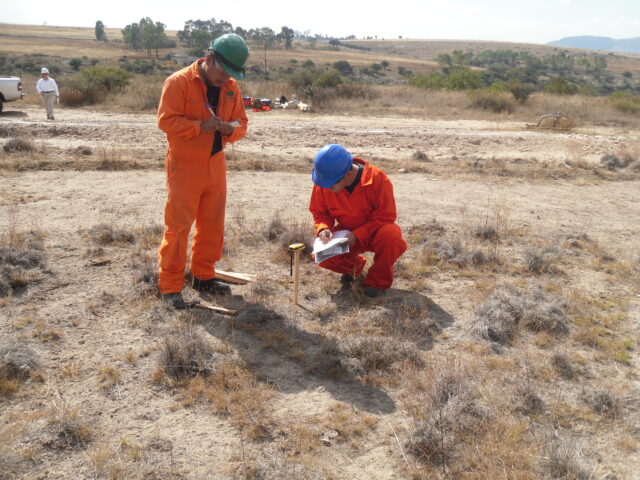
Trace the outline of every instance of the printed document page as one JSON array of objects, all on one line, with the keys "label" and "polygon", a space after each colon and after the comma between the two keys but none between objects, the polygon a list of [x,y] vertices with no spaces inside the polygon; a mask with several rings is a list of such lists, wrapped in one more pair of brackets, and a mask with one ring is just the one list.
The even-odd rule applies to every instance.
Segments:
[{"label": "printed document page", "polygon": [[323,243],[320,238],[316,238],[312,253],[315,257],[315,263],[319,263],[332,257],[341,254],[349,252],[349,247],[347,244],[348,241],[346,237],[351,232],[348,230],[340,230],[333,233],[333,237],[328,243]]}]

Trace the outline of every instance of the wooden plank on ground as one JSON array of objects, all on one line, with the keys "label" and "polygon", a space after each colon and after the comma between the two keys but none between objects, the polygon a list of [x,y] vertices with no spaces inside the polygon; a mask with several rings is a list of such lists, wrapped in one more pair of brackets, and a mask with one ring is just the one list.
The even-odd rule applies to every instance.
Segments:
[{"label": "wooden plank on ground", "polygon": [[219,270],[216,269],[216,276],[215,278],[225,282],[237,284],[245,284],[250,283],[256,281],[256,275],[251,274],[231,272]]},{"label": "wooden plank on ground", "polygon": [[217,313],[225,315],[234,316],[238,314],[239,312],[235,310],[226,309],[226,308],[218,306],[205,302],[199,302],[194,305],[195,309],[196,308],[209,310]]}]

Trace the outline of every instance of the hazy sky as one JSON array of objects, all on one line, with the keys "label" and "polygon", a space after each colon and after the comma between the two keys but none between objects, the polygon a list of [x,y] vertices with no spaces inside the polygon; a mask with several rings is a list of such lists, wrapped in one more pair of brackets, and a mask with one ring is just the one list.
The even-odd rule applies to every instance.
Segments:
[{"label": "hazy sky", "polygon": [[148,16],[167,25],[168,30],[182,29],[185,21],[191,19],[222,19],[245,29],[268,26],[279,32],[283,25],[302,31],[338,36],[378,36],[382,38],[396,38],[401,35],[406,38],[494,40],[520,42],[544,43],[568,36],[589,35],[627,38],[640,36],[640,0],[485,0],[481,1],[461,0],[326,0],[319,2],[306,2],[298,0],[235,0],[224,2],[185,0],[109,0],[104,2],[88,3],[84,0],[16,0],[3,2],[0,22],[41,25],[81,26],[94,27],[96,20],[102,20],[107,27],[120,27]]}]

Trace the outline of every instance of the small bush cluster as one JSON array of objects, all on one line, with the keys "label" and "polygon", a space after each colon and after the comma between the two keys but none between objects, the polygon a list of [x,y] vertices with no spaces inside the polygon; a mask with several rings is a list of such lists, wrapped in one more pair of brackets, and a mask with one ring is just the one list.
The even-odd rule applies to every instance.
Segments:
[{"label": "small bush cluster", "polygon": [[48,421],[49,425],[50,435],[44,442],[47,447],[58,450],[62,450],[78,448],[85,449],[94,439],[95,433],[86,420],[82,417],[77,409],[64,408],[53,408]]},{"label": "small bush cluster", "polygon": [[302,222],[295,220],[284,220],[276,213],[269,221],[263,233],[264,237],[268,240],[280,244],[283,252],[287,252],[289,245],[296,243],[301,243],[305,245],[304,251],[309,255],[303,255],[302,258],[310,258],[310,254],[313,249],[313,244],[315,237],[313,228],[306,222]]},{"label": "small bush cluster", "polygon": [[508,93],[488,88],[487,89],[473,90],[469,92],[470,106],[474,108],[478,108],[496,113],[511,113],[514,109],[514,101]]},{"label": "small bush cluster", "polygon": [[529,247],[524,253],[523,259],[525,268],[528,272],[536,274],[553,272],[554,268],[553,264],[559,255],[559,250],[554,247],[541,248]]},{"label": "small bush cluster", "polygon": [[438,465],[447,465],[457,458],[465,447],[466,439],[476,437],[481,433],[487,420],[491,417],[492,413],[488,407],[480,402],[473,379],[459,367],[451,367],[445,366],[436,371],[432,382],[424,397],[424,403],[421,408],[423,419],[416,423],[415,429],[407,446],[409,451],[422,462]]},{"label": "small bush cluster", "polygon": [[614,108],[622,112],[631,114],[635,114],[640,113],[640,94],[636,94],[626,91],[619,92],[615,92],[610,96],[610,100]]},{"label": "small bush cluster", "polygon": [[41,368],[41,357],[32,349],[18,340],[13,339],[9,340],[6,339],[0,346],[0,395],[7,395],[12,393],[19,387],[20,383],[30,377]]},{"label": "small bush cluster", "polygon": [[165,337],[163,347],[160,353],[158,364],[167,375],[174,380],[180,381],[186,378],[192,378],[199,375],[204,376],[211,375],[214,371],[218,360],[215,352],[210,344],[205,340],[200,331],[191,327],[185,327],[177,332]]},{"label": "small bush cluster", "polygon": [[46,266],[46,256],[44,252],[44,245],[41,237],[32,233],[20,238],[20,242],[14,244],[10,243],[6,246],[0,246],[0,297],[6,296],[12,293],[17,289],[26,287],[30,282],[39,280],[39,274]]},{"label": "small bush cluster", "polygon": [[540,288],[532,288],[527,291],[508,285],[495,288],[479,306],[476,311],[474,329],[480,337],[499,343],[504,344],[513,340],[517,334],[520,324],[524,324],[528,328],[535,332],[543,331],[555,334],[567,333],[568,327],[564,310],[567,306],[566,302],[559,298],[547,295]]},{"label": "small bush cluster", "polygon": [[95,66],[90,68],[83,70],[78,74],[64,79],[60,81],[60,99],[63,104],[71,106],[94,104],[104,99],[107,94],[121,92],[126,88],[133,76],[133,74],[119,67],[105,66]]},{"label": "small bush cluster", "polygon": [[590,480],[593,475],[589,472],[593,469],[588,467],[587,462],[581,451],[575,444],[558,439],[548,444],[544,465],[545,469],[552,479]]},{"label": "small bush cluster", "polygon": [[19,138],[12,138],[3,145],[4,152],[8,153],[25,152],[29,152],[34,150],[34,146],[32,141],[27,139]]},{"label": "small bush cluster", "polygon": [[339,348],[343,355],[351,359],[359,374],[368,373],[372,371],[388,370],[396,363],[403,360],[407,360],[417,365],[422,365],[423,361],[415,345],[410,342],[402,342],[392,338],[377,336],[372,337],[350,337],[340,340],[339,344]]},{"label": "small bush cluster", "polygon": [[146,253],[140,252],[132,256],[132,268],[134,272],[134,285],[139,294],[143,296],[148,295],[154,295],[158,293],[158,264],[156,255],[150,255]]},{"label": "small bush cluster", "polygon": [[612,154],[606,154],[601,157],[600,162],[601,165],[608,170],[613,171],[626,168],[635,161],[630,155],[619,156]]},{"label": "small bush cluster", "polygon": [[89,238],[95,243],[99,245],[120,245],[133,244],[136,239],[135,234],[126,230],[117,228],[112,225],[106,224],[98,224],[90,228],[88,232]]}]

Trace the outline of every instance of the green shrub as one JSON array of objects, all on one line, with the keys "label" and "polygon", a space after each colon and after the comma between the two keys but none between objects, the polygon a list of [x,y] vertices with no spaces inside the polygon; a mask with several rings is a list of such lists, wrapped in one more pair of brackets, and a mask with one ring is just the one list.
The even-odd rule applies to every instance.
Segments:
[{"label": "green shrub", "polygon": [[348,75],[353,73],[353,69],[350,63],[347,61],[341,60],[343,61],[338,61],[333,63],[333,67],[341,74],[346,75]]},{"label": "green shrub", "polygon": [[511,97],[508,93],[488,88],[484,89],[471,91],[470,90],[469,95],[471,101],[470,106],[475,108],[479,108],[497,113],[511,113],[514,107],[514,103]]},{"label": "green shrub", "polygon": [[118,67],[96,66],[84,70],[79,74],[64,78],[60,82],[60,87],[61,101],[64,105],[71,106],[76,106],[94,104],[102,100],[108,93],[119,92],[124,90],[134,75]]},{"label": "green shrub", "polygon": [[520,82],[522,81],[515,80],[507,83],[506,87],[507,89],[519,103],[524,104],[535,89],[534,85],[530,83]]},{"label": "green shrub", "polygon": [[315,67],[315,63],[312,60],[308,59],[303,62],[302,66],[306,68],[311,68]]},{"label": "green shrub", "polygon": [[97,87],[103,88],[108,92],[116,92],[124,90],[134,75],[119,67],[105,66],[97,66],[84,70],[81,74],[84,79],[89,83]]},{"label": "green shrub", "polygon": [[620,91],[612,94],[609,98],[612,103],[613,107],[622,112],[635,114],[640,113],[640,94],[634,94],[630,92],[626,91]]},{"label": "green shrub", "polygon": [[578,86],[575,84],[570,82],[566,79],[562,77],[554,77],[546,85],[544,90],[548,93],[559,95],[575,95],[578,91]]},{"label": "green shrub", "polygon": [[399,66],[398,69],[398,73],[402,76],[409,77],[413,75],[413,72],[405,67],[403,66]]},{"label": "green shrub", "polygon": [[443,75],[436,72],[432,72],[427,75],[414,75],[409,78],[409,84],[416,87],[426,89],[437,90],[443,88]]},{"label": "green shrub", "polygon": [[476,71],[459,69],[445,76],[443,80],[443,87],[448,90],[460,90],[477,89],[483,87],[484,84],[480,73]]},{"label": "green shrub", "polygon": [[321,74],[316,80],[313,85],[320,88],[333,88],[337,86],[343,82],[342,78],[337,71],[326,72]]},{"label": "green shrub", "polygon": [[71,66],[73,70],[78,71],[82,64],[83,63],[81,58],[74,58],[69,61],[69,65]]},{"label": "green shrub", "polygon": [[369,85],[361,83],[342,83],[336,86],[336,95],[341,98],[347,98],[351,99],[353,98],[370,100],[375,98],[379,95],[377,91],[373,90]]}]

